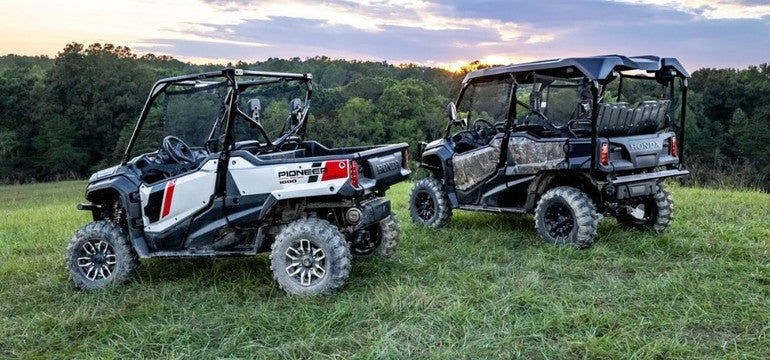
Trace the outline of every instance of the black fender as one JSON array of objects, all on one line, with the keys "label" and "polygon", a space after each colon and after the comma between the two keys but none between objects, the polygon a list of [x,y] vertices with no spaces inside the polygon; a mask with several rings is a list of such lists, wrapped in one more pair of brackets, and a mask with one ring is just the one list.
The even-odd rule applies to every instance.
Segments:
[{"label": "black fender", "polygon": [[[107,199],[112,199],[117,197],[126,211],[127,231],[133,246],[138,255],[143,258],[149,257],[150,252],[144,236],[141,206],[141,202],[138,192],[139,183],[135,180],[130,179],[126,176],[121,174],[116,176],[98,180],[88,185],[86,191],[86,199],[94,203],[102,203]],[[102,215],[99,210],[93,209],[92,213],[94,220],[100,220]]]},{"label": "black fender", "polygon": [[427,145],[425,150],[421,154],[419,161],[419,167],[430,170],[434,177],[443,182],[452,208],[459,206],[454,186],[454,175],[452,159],[454,152],[453,143],[448,139],[440,139]]},{"label": "black fender", "polygon": [[440,141],[429,143],[426,149],[421,154],[419,161],[419,167],[429,170],[439,179],[443,178],[448,179],[453,178],[452,164],[451,161],[454,151],[449,140],[445,139],[438,140]]},{"label": "black fender", "polygon": [[533,211],[541,195],[545,193],[549,189],[560,186],[569,186],[577,188],[586,193],[597,206],[601,205],[601,195],[592,181],[588,173],[577,173],[573,171],[568,172],[556,171],[542,171],[536,175],[528,187],[527,192],[527,199],[524,207],[528,211]]}]

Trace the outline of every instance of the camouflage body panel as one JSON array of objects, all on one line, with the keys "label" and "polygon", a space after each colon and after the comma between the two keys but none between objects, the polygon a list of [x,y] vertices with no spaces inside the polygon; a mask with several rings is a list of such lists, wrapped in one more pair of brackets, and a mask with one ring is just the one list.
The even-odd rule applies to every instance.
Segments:
[{"label": "camouflage body panel", "polygon": [[564,141],[545,142],[532,140],[525,137],[514,136],[510,138],[508,146],[508,166],[506,170],[507,175],[535,174],[542,170],[551,170],[566,167],[565,154],[563,149]]},{"label": "camouflage body panel", "polygon": [[453,157],[455,189],[463,191],[476,185],[494,173],[500,158],[500,140],[492,142],[491,146],[487,146],[464,153]]}]

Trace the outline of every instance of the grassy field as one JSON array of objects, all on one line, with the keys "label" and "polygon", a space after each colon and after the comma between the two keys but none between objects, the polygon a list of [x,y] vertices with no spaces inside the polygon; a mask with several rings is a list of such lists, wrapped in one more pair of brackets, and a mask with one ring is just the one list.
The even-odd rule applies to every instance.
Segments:
[{"label": "grassy field", "polygon": [[402,226],[401,245],[395,259],[355,261],[350,280],[340,294],[319,298],[288,298],[272,280],[267,257],[214,260],[143,261],[135,282],[99,292],[85,293],[73,290],[64,269],[63,252],[72,232],[89,221],[89,214],[76,211],[74,205],[83,199],[84,182],[0,187],[0,358],[396,358],[480,359],[485,358],[598,358],[615,359],[654,358],[767,358],[770,346],[770,194],[682,188],[672,189],[676,204],[676,220],[668,232],[660,235],[621,230],[611,218],[601,221],[598,241],[592,248],[582,251],[540,243],[530,216],[507,216],[457,211],[448,229],[420,229],[411,223],[406,206],[410,183],[399,185],[389,193]]}]

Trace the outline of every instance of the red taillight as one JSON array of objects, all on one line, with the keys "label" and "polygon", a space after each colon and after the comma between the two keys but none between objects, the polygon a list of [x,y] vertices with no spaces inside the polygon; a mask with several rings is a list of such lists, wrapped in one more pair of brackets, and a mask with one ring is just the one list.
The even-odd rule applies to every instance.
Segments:
[{"label": "red taillight", "polygon": [[674,136],[673,135],[670,139],[670,152],[671,156],[676,157],[677,157],[678,152],[677,150],[677,146],[676,137]]},{"label": "red taillight", "polygon": [[349,177],[351,186],[358,189],[359,183],[357,163],[357,162],[353,160],[350,160],[349,165],[349,172],[350,170]]},{"label": "red taillight", "polygon": [[601,146],[600,158],[601,164],[605,166],[609,165],[609,144],[607,143],[602,143]]},{"label": "red taillight", "polygon": [[402,164],[402,168],[407,169],[409,169],[409,152],[407,148],[404,152],[403,157]]}]

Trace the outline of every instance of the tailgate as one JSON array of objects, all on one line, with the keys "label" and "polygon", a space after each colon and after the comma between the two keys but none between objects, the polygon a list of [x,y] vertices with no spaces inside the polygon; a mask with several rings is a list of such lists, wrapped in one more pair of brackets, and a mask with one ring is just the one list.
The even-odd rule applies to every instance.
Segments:
[{"label": "tailgate", "polygon": [[404,143],[389,145],[368,150],[357,153],[356,159],[359,167],[359,183],[365,188],[373,188],[384,189],[394,184],[407,179],[411,173],[408,164],[408,144]]},{"label": "tailgate", "polygon": [[620,171],[653,168],[659,166],[673,165],[678,163],[679,159],[671,153],[671,138],[675,136],[673,132],[666,132],[656,134],[609,138],[610,146],[610,150],[609,159],[615,172]]}]

